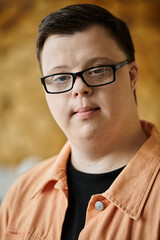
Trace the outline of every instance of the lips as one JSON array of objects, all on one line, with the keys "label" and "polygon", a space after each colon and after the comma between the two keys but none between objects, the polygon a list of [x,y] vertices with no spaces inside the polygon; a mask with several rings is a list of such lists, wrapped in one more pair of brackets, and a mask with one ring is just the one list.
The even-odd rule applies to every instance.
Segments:
[{"label": "lips", "polygon": [[82,119],[86,119],[90,118],[97,113],[100,109],[99,107],[90,107],[86,106],[88,107],[80,107],[74,112],[73,113],[74,116],[79,118]]}]

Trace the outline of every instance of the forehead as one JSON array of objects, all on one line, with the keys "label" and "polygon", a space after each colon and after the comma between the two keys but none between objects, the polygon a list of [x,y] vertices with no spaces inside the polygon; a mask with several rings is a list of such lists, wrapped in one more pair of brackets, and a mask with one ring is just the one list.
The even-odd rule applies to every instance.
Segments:
[{"label": "forehead", "polygon": [[[42,51],[41,57],[42,69],[48,68],[48,65],[54,65],[50,67],[52,67],[56,64],[57,65],[68,65],[73,67],[77,66],[80,68],[84,66],[81,66],[93,58],[105,58],[109,59],[108,64],[114,63],[124,59],[125,55],[116,42],[112,37],[108,31],[102,26],[98,25],[94,25],[81,32],[75,32],[74,34],[66,35],[52,35],[47,38],[44,44]],[[79,70],[81,69],[76,68]]]}]

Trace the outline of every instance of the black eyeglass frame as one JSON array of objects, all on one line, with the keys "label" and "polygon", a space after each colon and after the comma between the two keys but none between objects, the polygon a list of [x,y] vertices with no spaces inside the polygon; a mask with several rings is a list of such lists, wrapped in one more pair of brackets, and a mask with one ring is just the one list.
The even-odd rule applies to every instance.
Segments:
[{"label": "black eyeglass frame", "polygon": [[[85,84],[89,87],[97,87],[106,85],[110,84],[115,81],[115,75],[116,71],[124,66],[130,62],[127,59],[123,61],[116,64],[106,65],[101,65],[94,67],[89,68],[79,72],[73,73],[69,73],[65,72],[61,73],[52,74],[42,77],[41,78],[41,82],[44,87],[46,92],[50,94],[57,94],[66,92],[70,91],[73,87],[77,77],[79,76]],[[88,84],[85,79],[83,75],[84,73],[85,72],[89,70],[98,68],[100,67],[111,67],[113,71],[113,80],[109,82],[101,84],[93,85]],[[72,76],[72,86],[68,89],[63,91],[57,92],[52,92],[48,91],[45,83],[45,79],[49,77],[58,75],[62,75],[63,74],[67,74]]]}]

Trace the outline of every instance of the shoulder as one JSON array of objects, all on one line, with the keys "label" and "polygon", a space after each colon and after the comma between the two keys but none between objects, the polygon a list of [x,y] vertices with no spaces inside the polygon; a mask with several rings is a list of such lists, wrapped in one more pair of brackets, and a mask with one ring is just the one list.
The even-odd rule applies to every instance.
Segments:
[{"label": "shoulder", "polygon": [[19,201],[23,199],[29,199],[35,193],[37,189],[39,189],[48,182],[51,181],[57,180],[58,176],[63,175],[59,173],[61,173],[65,174],[66,168],[66,164],[68,160],[68,158],[70,154],[70,145],[68,141],[63,147],[59,153],[59,154],[43,161],[27,171],[18,178],[11,187],[8,192],[4,200],[5,200],[6,203],[10,201],[10,200],[13,201],[13,195],[14,197],[14,203],[16,200]]},{"label": "shoulder", "polygon": [[42,161],[35,166],[28,170],[16,179],[16,180],[9,189],[2,203],[2,206],[4,201],[6,204],[13,200],[13,195],[16,202],[17,199],[18,201],[17,197],[23,199],[25,195],[25,197],[30,197],[38,186],[39,186],[45,177],[46,175],[47,177],[49,170],[50,172],[51,167],[53,167],[57,158],[57,156],[54,156],[50,158]]}]

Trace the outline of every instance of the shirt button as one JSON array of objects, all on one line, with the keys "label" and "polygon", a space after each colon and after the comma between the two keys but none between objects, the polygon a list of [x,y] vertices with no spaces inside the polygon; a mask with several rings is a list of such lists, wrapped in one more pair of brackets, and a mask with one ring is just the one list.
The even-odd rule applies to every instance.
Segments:
[{"label": "shirt button", "polygon": [[95,204],[95,208],[100,211],[104,209],[104,206],[102,202],[101,201],[97,201]]}]

